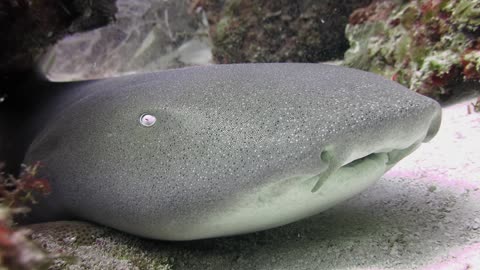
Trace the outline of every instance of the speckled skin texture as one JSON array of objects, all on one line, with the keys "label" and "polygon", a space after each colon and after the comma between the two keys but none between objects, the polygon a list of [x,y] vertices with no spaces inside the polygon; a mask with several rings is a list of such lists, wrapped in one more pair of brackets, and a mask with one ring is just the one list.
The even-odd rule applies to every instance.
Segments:
[{"label": "speckled skin texture", "polygon": [[[216,222],[241,210],[246,195],[255,195],[262,188],[284,180],[334,174],[341,167],[373,153],[382,153],[397,149],[404,149],[430,139],[438,130],[440,119],[440,108],[435,101],[412,92],[395,83],[369,73],[335,66],[316,64],[245,64],[198,67],[116,78],[85,83],[75,89],[68,90],[56,102],[64,108],[55,112],[29,148],[25,162],[40,160],[46,165],[44,172],[52,183],[52,194],[35,209],[46,219],[73,217],[92,221],[145,237],[170,240],[185,240],[237,234],[281,225],[303,217],[277,220],[247,219],[248,228]],[[151,127],[143,127],[138,120],[145,113],[154,115],[158,121]],[[317,196],[327,196],[329,192],[320,185]],[[286,190],[279,188],[273,196],[280,196]],[[311,194],[315,181],[307,189]],[[255,226],[256,220],[263,225]]]}]

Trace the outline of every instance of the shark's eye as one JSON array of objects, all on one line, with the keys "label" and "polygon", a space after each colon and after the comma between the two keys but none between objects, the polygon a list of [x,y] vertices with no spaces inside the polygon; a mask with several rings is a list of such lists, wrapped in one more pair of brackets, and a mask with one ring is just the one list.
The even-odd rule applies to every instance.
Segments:
[{"label": "shark's eye", "polygon": [[140,117],[139,122],[140,120],[140,124],[146,127],[149,127],[154,125],[156,121],[156,117],[152,115],[148,114],[142,114]]}]

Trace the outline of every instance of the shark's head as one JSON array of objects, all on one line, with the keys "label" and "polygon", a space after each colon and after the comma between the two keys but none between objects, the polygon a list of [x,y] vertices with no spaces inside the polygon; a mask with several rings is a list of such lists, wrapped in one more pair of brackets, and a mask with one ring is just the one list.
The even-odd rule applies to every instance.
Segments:
[{"label": "shark's head", "polygon": [[82,84],[61,99],[63,109],[56,111],[32,144],[25,162],[43,160],[53,191],[43,205],[52,207],[50,211],[100,223],[131,233],[152,238],[172,240],[196,239],[245,233],[282,225],[315,214],[351,197],[371,185],[399,160],[435,135],[439,127],[441,109],[435,101],[412,92],[398,84],[369,73],[335,66],[316,64],[245,64],[200,67],[121,77]]}]

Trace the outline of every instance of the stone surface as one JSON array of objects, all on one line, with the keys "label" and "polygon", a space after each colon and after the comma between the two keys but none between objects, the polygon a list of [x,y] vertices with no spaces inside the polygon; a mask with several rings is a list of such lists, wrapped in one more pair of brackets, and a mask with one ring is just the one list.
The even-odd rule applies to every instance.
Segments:
[{"label": "stone surface", "polygon": [[[0,60],[0,120],[0,161],[7,162],[7,172],[16,173],[25,151],[18,149],[25,148],[29,131],[22,128],[29,118],[34,107],[41,102],[38,93],[43,84],[38,79],[36,72],[38,59],[58,40],[69,34],[90,30],[105,25],[114,20],[116,9],[114,0],[85,1],[29,0],[1,0],[0,5]],[[22,124],[16,120],[22,119]]]},{"label": "stone surface", "polygon": [[213,43],[213,53],[216,63],[272,62],[317,62],[341,58],[348,47],[348,43],[344,35],[344,31],[350,14],[354,9],[367,5],[372,0],[353,0],[337,1],[333,0],[315,1],[308,0],[294,1],[283,0],[279,1],[263,0],[259,1],[245,0],[208,0],[204,1],[195,1],[199,7],[203,7],[207,12],[210,25],[210,33]]},{"label": "stone surface", "polygon": [[207,23],[202,12],[188,12],[189,1],[185,0],[177,1],[173,0],[159,1],[152,0],[142,1],[116,0],[118,10],[115,23],[94,31],[70,36],[59,42],[45,57],[43,61],[42,70],[50,80],[59,81],[65,81],[109,77],[126,73],[151,71],[192,65],[207,64],[211,58],[210,46],[207,35]]},{"label": "stone surface", "polygon": [[3,81],[10,73],[27,71],[35,68],[36,60],[51,46],[58,40],[68,34],[90,30],[107,24],[114,19],[116,10],[114,0],[88,1],[69,1],[58,3],[54,1],[44,0],[31,1],[23,0],[6,0],[0,2],[0,35],[1,39],[0,46],[0,72]]}]

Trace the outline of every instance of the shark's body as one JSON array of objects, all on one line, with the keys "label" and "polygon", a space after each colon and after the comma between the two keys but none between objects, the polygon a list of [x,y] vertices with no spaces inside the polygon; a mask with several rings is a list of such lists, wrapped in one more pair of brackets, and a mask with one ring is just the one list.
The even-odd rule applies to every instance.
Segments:
[{"label": "shark's body", "polygon": [[[280,226],[315,214],[351,197],[368,187],[400,159],[415,149],[421,142],[429,140],[437,132],[440,121],[440,107],[435,101],[412,92],[398,84],[369,73],[340,67],[317,64],[245,64],[199,67],[122,77],[85,83],[57,100],[49,121],[30,146],[25,163],[44,161],[46,174],[52,185],[52,194],[40,204],[41,212],[50,218],[73,217],[92,221],[145,237],[169,240],[187,240],[239,234]],[[138,119],[145,114],[156,117],[157,121],[150,127],[143,126]]]}]

